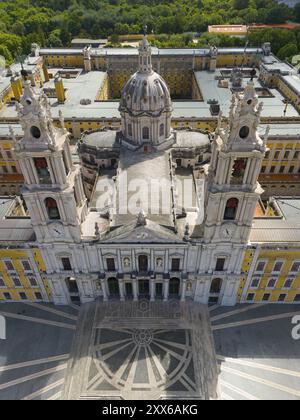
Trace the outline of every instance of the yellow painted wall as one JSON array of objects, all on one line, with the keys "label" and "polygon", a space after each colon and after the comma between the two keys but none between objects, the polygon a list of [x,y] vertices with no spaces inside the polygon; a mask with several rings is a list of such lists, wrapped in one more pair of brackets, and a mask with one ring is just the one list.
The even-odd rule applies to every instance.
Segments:
[{"label": "yellow painted wall", "polygon": [[[22,301],[19,294],[21,292],[26,293],[27,300],[31,301],[35,301],[39,300],[35,297],[35,292],[42,293],[42,289],[40,286],[32,287],[29,281],[29,277],[34,276],[39,285],[39,277],[41,274],[41,280],[44,285],[49,300],[52,300],[51,294],[45,275],[46,268],[40,251],[38,248],[30,249],[23,249],[0,249],[0,276],[4,281],[6,287],[0,287],[0,301],[5,301],[4,293],[10,293],[12,301]],[[24,271],[24,269],[21,260],[26,260],[30,263],[32,271],[29,273]],[[11,261],[14,267],[14,272],[8,271],[4,262],[6,260]],[[21,287],[16,287],[13,281],[13,277],[18,277],[21,283]]]},{"label": "yellow painted wall", "polygon": [[[287,278],[290,274],[290,270],[294,261],[300,260],[300,247],[298,248],[294,248],[278,250],[266,249],[262,249],[257,260],[266,260],[267,264],[265,268],[265,271],[262,276],[258,274],[253,273],[252,278],[262,277],[258,288],[251,288],[251,283],[250,281],[248,290],[244,290],[245,294],[254,293],[255,295],[254,302],[258,303],[263,301],[263,295],[269,292],[271,296],[269,302],[272,303],[278,302],[279,294],[288,294],[284,303],[292,303],[296,295],[300,294],[300,271],[294,281],[291,289],[288,290],[284,288],[284,284]],[[255,252],[250,250],[246,252],[243,264],[243,270],[245,273],[245,277],[247,277],[249,269],[247,270],[252,261],[251,252]],[[272,274],[272,270],[277,259],[284,261],[284,265],[280,274]],[[268,281],[272,278],[278,278],[274,289],[268,289],[267,287]],[[243,284],[241,281],[241,288]]]}]

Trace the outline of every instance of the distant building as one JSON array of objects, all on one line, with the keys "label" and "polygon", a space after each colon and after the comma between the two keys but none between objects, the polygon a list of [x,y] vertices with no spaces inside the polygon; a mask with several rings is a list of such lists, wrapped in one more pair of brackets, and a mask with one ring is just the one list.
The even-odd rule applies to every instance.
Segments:
[{"label": "distant building", "polygon": [[72,48],[83,48],[90,45],[94,48],[99,48],[103,47],[107,44],[108,40],[106,39],[88,39],[80,38],[76,38],[71,41]]},{"label": "distant building", "polygon": [[248,32],[250,32],[267,29],[285,29],[292,30],[298,28],[300,25],[300,24],[296,23],[287,23],[283,24],[253,24],[248,26]]},{"label": "distant building", "polygon": [[292,30],[298,28],[300,25],[297,23],[287,23],[283,24],[262,24],[240,25],[212,25],[208,26],[208,32],[218,34],[231,36],[235,36],[244,37],[250,32],[258,31],[266,29],[285,29]]},{"label": "distant building", "polygon": [[245,25],[211,25],[209,26],[208,27],[208,32],[211,33],[233,36],[246,36],[248,32],[248,27]]}]

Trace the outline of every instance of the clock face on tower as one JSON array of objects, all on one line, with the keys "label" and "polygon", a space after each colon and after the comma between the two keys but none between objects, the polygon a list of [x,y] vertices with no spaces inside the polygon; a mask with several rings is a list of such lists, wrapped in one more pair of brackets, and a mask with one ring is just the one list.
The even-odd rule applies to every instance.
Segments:
[{"label": "clock face on tower", "polygon": [[233,236],[235,231],[235,225],[231,224],[227,224],[223,226],[221,230],[221,234],[224,239],[232,239]]},{"label": "clock face on tower", "polygon": [[64,228],[61,224],[57,223],[54,223],[49,226],[49,229],[52,235],[56,238],[60,238],[64,237]]}]

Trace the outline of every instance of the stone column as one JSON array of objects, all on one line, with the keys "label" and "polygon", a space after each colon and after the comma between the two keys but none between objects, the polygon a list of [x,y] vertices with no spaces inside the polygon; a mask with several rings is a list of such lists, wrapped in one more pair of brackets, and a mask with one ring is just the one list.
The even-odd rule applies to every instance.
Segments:
[{"label": "stone column", "polygon": [[122,279],[118,279],[119,287],[120,300],[123,301],[125,300],[124,289],[124,283]]},{"label": "stone column", "polygon": [[183,280],[182,281],[181,297],[181,301],[184,302],[186,297],[186,279],[185,279]]},{"label": "stone column", "polygon": [[106,287],[106,283],[105,279],[101,279],[101,283],[103,295],[103,300],[106,301],[108,300],[108,296]]},{"label": "stone column", "polygon": [[138,280],[134,279],[132,280],[133,288],[133,299],[134,301],[138,301],[138,296],[137,281]]},{"label": "stone column", "polygon": [[165,279],[164,282],[164,300],[165,302],[168,301],[169,295],[169,279]]},{"label": "stone column", "polygon": [[155,301],[155,281],[154,279],[150,279],[150,301],[153,301],[151,302]]}]

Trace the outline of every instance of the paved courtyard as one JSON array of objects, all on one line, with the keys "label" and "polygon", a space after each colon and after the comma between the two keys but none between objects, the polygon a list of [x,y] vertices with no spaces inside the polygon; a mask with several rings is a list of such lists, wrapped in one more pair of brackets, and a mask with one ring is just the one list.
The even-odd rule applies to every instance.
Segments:
[{"label": "paved courtyard", "polygon": [[73,347],[66,379],[64,399],[103,399],[107,398],[124,399],[139,399],[154,400],[164,398],[206,399],[216,397],[217,383],[217,367],[207,307],[193,304],[181,304],[177,301],[166,303],[145,301],[135,302],[111,302],[86,305],[81,316]]},{"label": "paved courtyard", "polygon": [[239,305],[233,308],[214,306],[209,307],[187,303],[171,302],[140,302],[99,302],[81,306],[58,307],[44,304],[0,304],[0,314],[5,315],[7,326],[7,340],[0,340],[0,400],[31,399],[37,400],[66,399],[132,399],[187,398],[200,399],[217,398],[229,400],[250,399],[277,399],[300,400],[300,340],[293,340],[291,318],[300,312],[300,305]]},{"label": "paved courtyard", "polygon": [[292,339],[292,330],[294,326],[291,322],[294,315],[300,315],[300,305],[240,305],[234,308],[210,307],[212,328],[215,341],[215,348],[220,369],[219,382],[220,398],[227,400],[259,400],[264,399],[279,400],[300,400],[300,340]]}]

